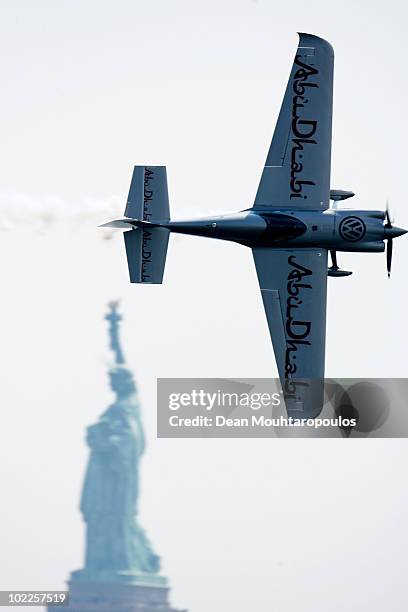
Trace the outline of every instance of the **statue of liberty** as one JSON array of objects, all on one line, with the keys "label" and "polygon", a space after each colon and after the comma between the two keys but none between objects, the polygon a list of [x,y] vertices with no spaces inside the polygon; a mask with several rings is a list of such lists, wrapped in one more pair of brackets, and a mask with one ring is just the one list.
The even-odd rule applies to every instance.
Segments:
[{"label": "statue of liberty", "polygon": [[139,479],[139,464],[145,448],[145,441],[137,390],[132,374],[126,365],[119,339],[119,323],[121,319],[116,302],[111,302],[106,319],[109,323],[110,346],[114,355],[114,361],[108,372],[115,399],[95,424],[87,428],[87,443],[90,448],[90,455],[82,492],[80,508],[86,527],[86,548],[84,569],[71,572],[68,582],[69,592],[69,604],[64,609],[68,612],[177,612],[188,612],[172,608],[168,600],[169,588],[167,578],[159,574],[160,562],[138,521]]},{"label": "statue of liberty", "polygon": [[160,562],[138,521],[139,465],[145,446],[145,441],[136,386],[131,372],[126,367],[119,339],[119,324],[121,317],[117,311],[117,303],[111,301],[109,314],[105,318],[109,321],[110,345],[115,357],[114,364],[109,371],[110,383],[116,399],[101,416],[96,424],[87,428],[87,443],[91,450],[83,488],[80,508],[86,525],[86,552],[84,569],[74,573],[73,578],[127,582],[140,582],[140,577],[153,578],[149,582],[160,583],[161,577],[156,575],[160,567]]}]

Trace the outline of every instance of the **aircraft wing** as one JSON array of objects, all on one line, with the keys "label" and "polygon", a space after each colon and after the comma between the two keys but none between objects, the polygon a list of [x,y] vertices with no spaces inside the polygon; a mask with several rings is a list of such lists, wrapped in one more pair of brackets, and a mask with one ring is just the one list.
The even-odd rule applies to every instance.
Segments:
[{"label": "aircraft wing", "polygon": [[287,397],[286,407],[293,417],[298,412],[298,418],[311,418],[319,413],[322,407],[324,375],[326,318],[327,270],[327,250],[318,248],[302,249],[286,249],[254,248],[253,254],[280,378]]},{"label": "aircraft wing", "polygon": [[323,210],[329,207],[330,191],[330,171],[332,124],[333,75],[334,54],[332,47],[327,41],[315,36],[302,33],[294,61],[273,137],[265,164],[254,204],[254,209],[282,209],[282,208]]}]

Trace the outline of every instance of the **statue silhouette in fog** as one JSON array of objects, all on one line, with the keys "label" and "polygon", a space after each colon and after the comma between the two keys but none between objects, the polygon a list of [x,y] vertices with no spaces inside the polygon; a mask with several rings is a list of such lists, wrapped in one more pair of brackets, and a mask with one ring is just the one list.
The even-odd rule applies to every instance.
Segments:
[{"label": "statue silhouette in fog", "polygon": [[157,573],[160,567],[159,557],[155,554],[143,530],[138,523],[139,465],[145,446],[145,441],[136,386],[131,372],[126,367],[119,339],[118,330],[121,317],[117,311],[117,303],[110,303],[110,312],[106,317],[110,325],[110,345],[115,357],[115,364],[109,371],[111,388],[115,395],[115,400],[101,416],[98,422],[87,429],[87,442],[91,450],[81,501],[81,509],[87,528],[85,574],[96,577],[107,574]]}]

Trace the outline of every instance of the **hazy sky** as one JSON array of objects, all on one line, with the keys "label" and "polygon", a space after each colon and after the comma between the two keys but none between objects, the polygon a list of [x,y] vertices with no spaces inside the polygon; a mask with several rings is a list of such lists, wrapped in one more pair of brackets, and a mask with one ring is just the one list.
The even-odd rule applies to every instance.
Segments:
[{"label": "hazy sky", "polygon": [[[408,227],[407,197],[406,42],[407,4],[343,0],[281,3],[263,0],[148,1],[1,1],[1,95],[0,203],[2,208],[0,251],[3,271],[0,322],[3,425],[0,429],[2,488],[0,532],[0,589],[62,588],[68,572],[82,565],[83,529],[77,507],[87,456],[83,433],[112,400],[107,381],[106,301],[120,297],[125,317],[123,333],[126,354],[139,384],[149,444],[142,468],[141,520],[159,553],[173,589],[172,603],[191,612],[272,612],[406,611],[408,596],[406,582],[397,577],[407,564],[406,489],[408,451],[404,440],[157,440],[155,436],[155,388],[157,376],[275,377],[276,369],[250,250],[237,245],[189,237],[171,238],[163,286],[129,285],[121,233],[106,241],[98,228],[126,198],[133,164],[167,164],[172,215],[218,210],[231,211],[251,207],[297,44],[296,30],[311,32],[329,39],[336,52],[332,171],[332,186],[357,192],[350,206],[383,209],[388,197],[397,225]],[[348,279],[329,279],[327,355],[328,376],[406,377],[408,239],[395,242],[392,281],[386,279],[385,255],[339,254],[339,263],[356,272]]]}]

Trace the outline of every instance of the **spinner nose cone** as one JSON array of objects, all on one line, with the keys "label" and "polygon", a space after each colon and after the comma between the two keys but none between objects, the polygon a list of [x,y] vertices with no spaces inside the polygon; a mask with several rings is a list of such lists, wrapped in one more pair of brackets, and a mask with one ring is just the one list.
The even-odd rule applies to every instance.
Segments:
[{"label": "spinner nose cone", "polygon": [[385,239],[392,239],[397,237],[403,235],[408,232],[408,230],[395,226],[391,226],[393,227],[385,227],[384,230],[385,235]]}]

